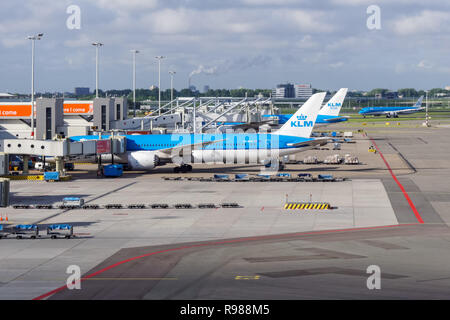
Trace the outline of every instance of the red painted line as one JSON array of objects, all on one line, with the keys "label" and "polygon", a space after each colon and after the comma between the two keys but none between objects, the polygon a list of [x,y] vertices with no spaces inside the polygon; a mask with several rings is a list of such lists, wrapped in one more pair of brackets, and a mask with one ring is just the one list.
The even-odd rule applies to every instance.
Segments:
[{"label": "red painted line", "polygon": [[[342,229],[324,230],[320,231],[304,232],[287,234],[277,235],[258,236],[246,238],[242,238],[230,240],[203,243],[192,245],[188,245],[170,249],[153,252],[130,258],[119,262],[99,270],[85,277],[81,278],[81,281],[86,280],[128,262],[147,257],[154,255],[159,254],[193,248],[200,247],[229,244],[250,241],[277,239],[299,236],[311,236],[331,233],[335,233],[353,231],[370,230],[386,228],[400,227],[417,225],[415,222],[410,224],[390,225],[382,226]],[[41,300],[46,298],[65,289],[68,286],[64,285],[35,298],[32,300]]]},{"label": "red painted line", "polygon": [[399,187],[411,208],[415,216],[418,221],[418,223],[423,224],[424,222],[417,209],[403,186],[399,181],[393,172],[393,171],[375,142],[371,137],[369,137],[375,147],[379,153],[381,157],[389,171],[392,177]]}]

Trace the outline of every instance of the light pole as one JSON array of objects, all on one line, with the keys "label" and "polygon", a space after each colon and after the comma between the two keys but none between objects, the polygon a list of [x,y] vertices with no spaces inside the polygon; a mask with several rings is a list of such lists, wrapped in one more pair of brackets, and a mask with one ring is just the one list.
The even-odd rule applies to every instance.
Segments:
[{"label": "light pole", "polygon": [[158,99],[159,115],[161,115],[161,85],[160,72],[161,60],[165,58],[164,56],[158,56],[154,57],[158,60],[158,87],[159,95],[158,93],[159,98]]},{"label": "light pole", "polygon": [[135,118],[136,116],[136,53],[140,53],[139,52],[138,50],[130,50],[133,54],[133,101],[134,107],[133,114]]},{"label": "light pole", "polygon": [[176,73],[175,71],[169,71],[169,73],[171,77],[171,106],[172,108],[173,98],[173,78]]},{"label": "light pole", "polygon": [[98,91],[99,73],[99,56],[98,51],[99,53],[99,47],[103,46],[103,44],[99,42],[95,42],[91,44],[96,47],[96,98],[98,98]]},{"label": "light pole", "polygon": [[426,90],[426,119],[425,123],[427,127],[429,127],[429,123],[428,108],[428,90]]},{"label": "light pole", "polygon": [[35,140],[36,138],[34,134],[34,109],[35,111],[34,104],[34,91],[35,93],[34,86],[34,74],[35,46],[35,40],[39,40],[43,37],[43,33],[39,33],[39,34],[31,36],[28,36],[27,39],[32,41],[32,59],[31,80],[31,109],[32,113],[31,118],[31,135]]}]

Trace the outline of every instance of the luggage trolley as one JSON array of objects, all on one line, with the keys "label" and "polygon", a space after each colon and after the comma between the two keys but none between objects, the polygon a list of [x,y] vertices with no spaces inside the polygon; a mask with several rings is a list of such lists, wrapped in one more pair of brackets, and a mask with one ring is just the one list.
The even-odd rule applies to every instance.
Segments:
[{"label": "luggage trolley", "polygon": [[64,198],[63,199],[63,206],[69,208],[79,208],[83,206],[84,204],[84,199],[77,197],[66,197]]},{"label": "luggage trolley", "polygon": [[36,239],[39,235],[39,229],[37,225],[15,225],[13,229],[13,233],[15,234],[17,239],[21,239],[25,237],[29,237],[31,239]]},{"label": "luggage trolley", "polygon": [[52,238],[50,239],[55,239],[59,237],[63,237],[67,239],[69,239],[74,236],[73,233],[73,227],[72,225],[64,224],[54,224],[47,227],[47,234]]},{"label": "luggage trolley", "polygon": [[10,232],[6,230],[4,225],[0,224],[0,239],[2,238],[6,238],[10,233]]}]

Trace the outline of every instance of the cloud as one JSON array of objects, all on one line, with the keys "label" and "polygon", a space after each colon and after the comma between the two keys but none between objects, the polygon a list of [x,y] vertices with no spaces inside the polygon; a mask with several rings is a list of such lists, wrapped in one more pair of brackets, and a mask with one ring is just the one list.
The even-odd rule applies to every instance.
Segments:
[{"label": "cloud", "polygon": [[421,60],[417,65],[418,68],[426,69],[430,69],[433,68],[433,64],[430,62],[426,60]]},{"label": "cloud", "polygon": [[330,15],[326,13],[321,11],[305,10],[277,10],[272,14],[278,18],[280,22],[285,21],[297,27],[298,28],[297,32],[305,32],[320,33],[324,32],[328,33],[336,30],[336,26],[333,25],[327,22]]},{"label": "cloud", "polygon": [[424,10],[417,15],[413,16],[404,16],[395,20],[392,24],[392,28],[396,34],[403,36],[433,33],[440,32],[449,31],[450,27],[450,13],[437,11]]},{"label": "cloud", "polygon": [[96,3],[98,7],[105,9],[125,11],[132,10],[139,10],[139,11],[148,9],[152,9],[156,7],[158,3],[158,0],[144,0],[146,1],[138,0],[97,0]]},{"label": "cloud", "polygon": [[342,61],[338,61],[340,62],[337,62],[329,64],[330,67],[334,69],[339,68],[340,68],[345,65],[344,64]]}]

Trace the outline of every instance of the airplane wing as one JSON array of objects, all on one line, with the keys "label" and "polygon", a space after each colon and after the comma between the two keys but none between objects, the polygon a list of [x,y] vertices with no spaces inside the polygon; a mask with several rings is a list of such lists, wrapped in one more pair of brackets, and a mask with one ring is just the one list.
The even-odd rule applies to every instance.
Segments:
[{"label": "airplane wing", "polygon": [[297,143],[287,144],[288,146],[297,147],[315,146],[316,145],[322,146],[327,144],[329,139],[330,138],[317,138],[315,139]]},{"label": "airplane wing", "polygon": [[178,156],[182,155],[185,153],[191,154],[192,150],[200,149],[208,145],[223,141],[225,140],[223,139],[221,140],[207,141],[198,143],[183,145],[177,146],[170,148],[162,149],[158,150],[158,154],[162,155],[163,157],[167,157]]},{"label": "airplane wing", "polygon": [[242,130],[251,129],[257,129],[261,126],[265,124],[269,124],[273,121],[271,120],[263,120],[265,121],[255,122],[246,123],[233,125],[230,126],[234,129],[244,129]]}]

